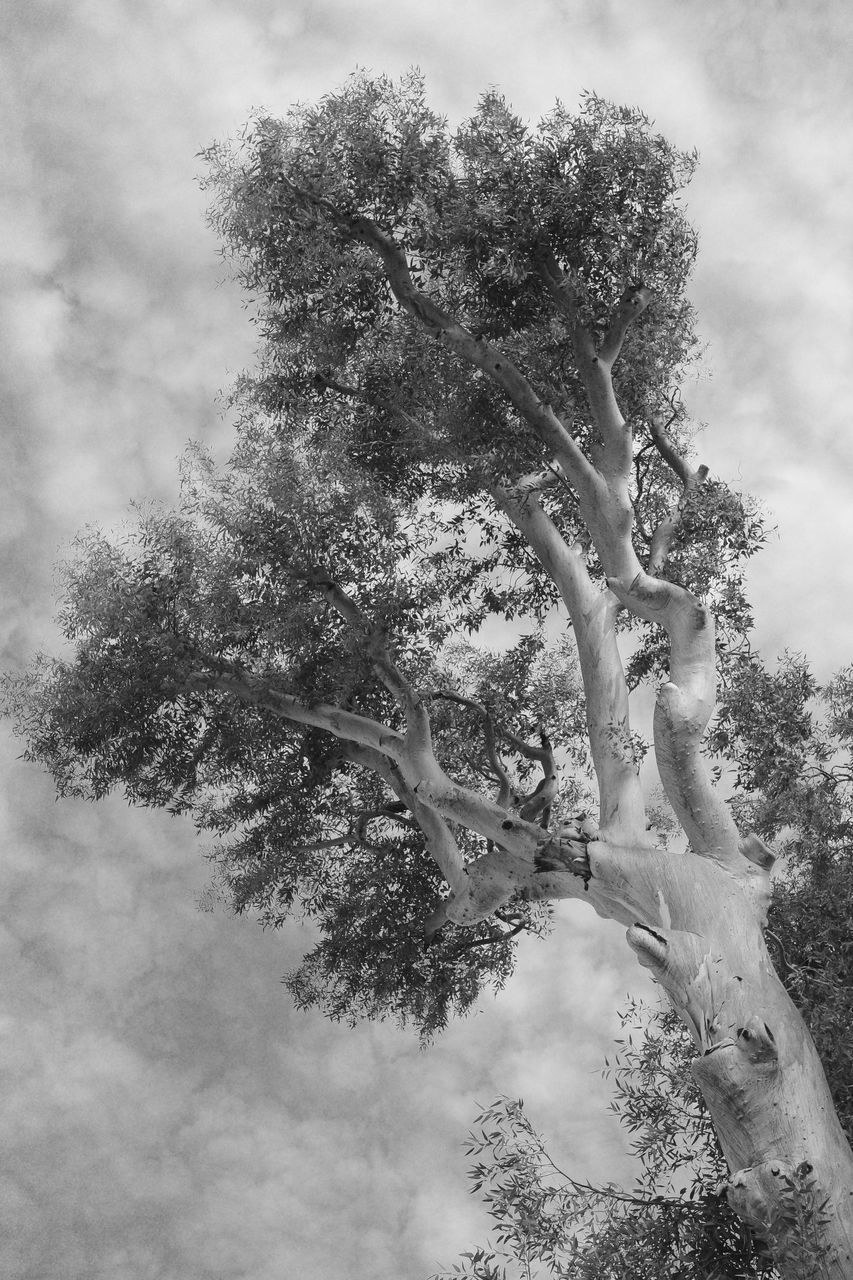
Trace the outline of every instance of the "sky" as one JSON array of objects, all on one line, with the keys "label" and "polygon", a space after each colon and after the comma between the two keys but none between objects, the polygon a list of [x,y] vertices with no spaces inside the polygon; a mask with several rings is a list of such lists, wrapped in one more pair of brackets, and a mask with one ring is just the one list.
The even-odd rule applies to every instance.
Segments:
[{"label": "sky", "polygon": [[[586,89],[642,107],[675,143],[701,152],[689,206],[702,243],[693,292],[705,345],[704,378],[685,388],[693,414],[705,423],[699,457],[717,474],[760,497],[777,532],[750,576],[759,643],[770,660],[785,647],[809,654],[821,678],[850,661],[853,618],[851,383],[851,163],[853,91],[848,80],[853,11],[844,1],[722,0],[471,0],[467,3],[349,0],[11,0],[5,11],[0,93],[3,121],[0,262],[2,667],[15,668],[54,643],[55,564],[79,528],[91,523],[115,527],[133,498],[175,498],[178,455],[191,438],[227,455],[231,427],[217,398],[252,357],[252,334],[236,287],[225,279],[197,184],[200,148],[237,131],[255,108],[277,112],[336,87],[355,66],[395,75],[420,65],[434,107],[459,120],[493,84],[530,120]],[[575,904],[561,908],[555,936],[525,945],[510,987],[421,1053],[412,1033],[385,1025],[347,1029],[292,1009],[280,979],[300,956],[306,932],[263,933],[253,921],[199,910],[209,870],[190,825],[110,800],[95,807],[61,801],[4,730],[0,806],[0,942],[3,1105],[0,1115],[0,1275],[30,1280],[420,1280],[486,1235],[489,1221],[467,1191],[462,1142],[479,1106],[501,1093],[522,1097],[560,1163],[587,1178],[630,1177],[631,1165],[599,1074],[627,991],[650,994],[617,928]]]}]

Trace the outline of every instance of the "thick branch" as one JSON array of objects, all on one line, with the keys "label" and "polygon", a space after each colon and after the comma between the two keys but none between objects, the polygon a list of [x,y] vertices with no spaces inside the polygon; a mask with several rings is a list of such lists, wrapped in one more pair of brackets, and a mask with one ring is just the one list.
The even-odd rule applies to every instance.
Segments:
[{"label": "thick branch", "polygon": [[561,484],[571,489],[571,484],[567,479],[564,471],[558,460],[554,459],[546,468],[540,471],[532,472],[516,480],[514,487],[519,494],[528,492],[537,493]]},{"label": "thick branch", "polygon": [[[588,461],[551,406],[543,402],[515,365],[490,343],[474,337],[463,325],[414,284],[403,249],[369,218],[341,211],[325,198],[299,187],[282,176],[297,201],[322,212],[345,237],[364,243],[382,262],[391,290],[405,311],[468,364],[481,370],[502,388],[512,404],[556,459],[578,493],[580,511],[616,596],[625,605],[667,627],[672,647],[671,680],[661,690],[656,721],[656,744],[666,791],[686,823],[694,849],[721,857],[733,856],[732,825],[721,802],[716,800],[699,754],[699,742],[714,704],[713,632],[708,614],[686,593],[671,592],[650,601],[646,581],[632,544],[633,514],[628,485],[631,463],[631,435],[615,400],[611,372],[630,323],[648,306],[652,294],[642,287],[630,288],[620,301],[598,352],[590,331],[580,322],[580,299],[575,283],[565,277],[548,245],[540,245],[535,260],[544,282],[571,325],[577,362],[603,446],[598,467]],[[599,735],[593,751],[603,795],[602,826],[626,820],[634,838],[641,805],[622,798],[623,783],[634,764],[603,745]],[[537,550],[544,562],[562,560],[560,578],[578,613],[577,573],[565,570],[571,551],[557,549],[551,534]],[[603,634],[612,632],[612,607],[605,596],[594,616]],[[627,734],[627,716],[603,720],[617,734]],[[621,665],[611,667],[624,687]],[[607,680],[595,682],[603,690]]]},{"label": "thick branch", "polygon": [[641,572],[629,584],[612,578],[607,583],[623,604],[639,616],[663,626],[670,640],[670,679],[659,688],[654,719],[654,737],[656,757],[663,787],[695,852],[735,865],[739,862],[738,833],[728,807],[713,786],[701,752],[701,742],[716,701],[716,660],[713,618],[709,609],[686,589]]},{"label": "thick branch", "polygon": [[229,693],[245,703],[263,708],[280,718],[322,729],[341,739],[369,748],[394,761],[404,759],[406,749],[405,737],[372,719],[348,712],[331,704],[322,703],[304,704],[291,695],[279,691],[264,681],[252,676],[225,673],[197,672],[189,676],[186,683],[188,689],[207,690],[218,690]]},{"label": "thick branch", "polygon": [[541,763],[546,771],[553,766],[553,750],[545,735],[540,736],[542,745],[538,746],[525,741],[509,729],[501,727],[500,733],[512,744],[516,751],[527,759]]},{"label": "thick branch", "polygon": [[628,288],[623,295],[607,329],[598,352],[598,358],[608,369],[612,369],[621,351],[623,343],[629,327],[650,304],[654,296],[653,291],[641,285],[636,285]]},{"label": "thick branch", "polygon": [[592,583],[579,549],[568,546],[537,500],[529,494],[519,500],[506,489],[494,489],[494,498],[529,543],[546,572],[557,585],[571,617],[577,644],[586,699],[586,710],[592,757],[600,792],[600,825],[603,835],[618,841],[645,843],[645,811],[630,740],[628,693],[616,639],[614,624],[619,605],[613,593],[599,591]]},{"label": "thick branch", "polygon": [[[687,592],[661,581],[652,589],[652,580],[640,567],[631,538],[633,518],[628,485],[631,463],[631,438],[615,400],[610,371],[630,322],[651,301],[648,291],[625,294],[603,343],[604,359],[595,350],[591,335],[578,321],[579,295],[571,281],[565,279],[551,251],[543,247],[538,258],[539,272],[560,308],[572,325],[578,365],[603,444],[599,482],[578,491],[581,514],[594,542],[611,587],[621,602],[640,616],[664,625],[670,640],[670,680],[660,689],[655,720],[655,747],[663,785],[695,851],[726,860],[737,859],[737,833],[726,805],[715,793],[701,755],[700,743],[715,703],[716,665],[711,614]],[[689,473],[663,427],[653,428],[654,443],[688,484],[700,483],[702,472]],[[662,528],[653,549],[652,565],[662,563],[677,525]]]},{"label": "thick branch", "polygon": [[652,291],[642,286],[633,286],[626,290],[613,315],[601,344],[597,350],[591,331],[580,320],[580,299],[576,286],[562,271],[550,246],[541,241],[534,258],[539,273],[560,311],[570,323],[575,357],[603,447],[599,466],[609,481],[623,476],[626,481],[631,451],[631,434],[619,409],[614,393],[611,373],[630,324],[647,308],[653,297]]},{"label": "thick branch", "polygon": [[454,892],[464,889],[466,877],[462,855],[450,828],[437,811],[418,798],[414,789],[406,782],[399,769],[394,767],[385,756],[372,750],[350,744],[344,753],[350,760],[377,773],[400,800],[412,812],[416,824],[423,834],[427,849],[444,878]]}]

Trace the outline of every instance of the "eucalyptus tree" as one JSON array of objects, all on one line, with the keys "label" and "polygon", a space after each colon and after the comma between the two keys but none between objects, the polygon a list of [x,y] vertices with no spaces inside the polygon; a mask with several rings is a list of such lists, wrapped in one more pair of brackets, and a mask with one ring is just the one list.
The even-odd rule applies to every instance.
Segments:
[{"label": "eucalyptus tree", "polygon": [[[685,292],[697,245],[681,203],[696,158],[672,148],[640,113],[587,96],[578,115],[560,106],[531,130],[493,93],[457,131],[428,109],[418,76],[397,84],[356,75],[338,94],[250,124],[236,143],[208,150],[214,224],[253,304],[260,337],[257,368],[237,384],[238,444],[221,472],[198,449],[187,461],[179,510],[144,510],[137,528],[117,540],[90,533],[69,565],[62,619],[71,650],[9,685],[9,701],[32,757],[52,771],[60,792],[97,796],[120,784],[132,801],[187,811],[217,836],[222,876],[239,908],[255,906],[267,923],[302,910],[318,920],[321,941],[290,981],[297,1000],[344,1018],[392,1013],[431,1031],[510,971],[517,932],[546,928],[548,902],[573,897],[626,926],[629,945],[666,991],[695,1044],[693,1068],[731,1172],[728,1195],[738,1214],[763,1235],[784,1276],[798,1274],[803,1248],[796,1223],[820,1224],[814,1274],[843,1277],[853,1268],[853,1163],[813,1043],[773,967],[764,938],[773,854],[755,831],[742,831],[703,757],[702,740],[715,706],[717,670],[737,671],[749,617],[740,572],[763,535],[748,505],[694,460],[679,385],[697,347]],[[639,775],[643,746],[629,720],[629,690],[659,679],[653,730],[655,764],[684,840],[656,841]],[[517,644],[491,657],[476,643],[495,621],[516,627]],[[548,638],[571,629],[582,688]],[[586,763],[596,778],[592,801],[584,797]]]}]

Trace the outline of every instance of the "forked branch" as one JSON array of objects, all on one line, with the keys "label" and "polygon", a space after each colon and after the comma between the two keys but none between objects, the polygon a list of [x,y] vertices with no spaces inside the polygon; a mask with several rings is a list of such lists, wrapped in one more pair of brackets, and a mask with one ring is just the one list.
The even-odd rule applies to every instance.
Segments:
[{"label": "forked branch", "polygon": [[661,415],[654,415],[649,422],[649,429],[652,441],[658,452],[679,479],[682,487],[680,497],[666,517],[659,523],[651,538],[648,565],[648,572],[656,577],[661,575],[675,536],[681,524],[689,501],[695,490],[705,482],[709,470],[704,464],[696,468],[691,467],[679,451],[669,433],[669,428],[680,412],[680,405],[675,400],[673,410],[667,422],[663,422]]},{"label": "forked branch", "polygon": [[[528,821],[538,820],[542,826],[547,826],[547,818],[559,788],[559,774],[553,747],[544,730],[540,730],[540,747],[529,743],[504,726],[497,726],[490,710],[474,700],[449,691],[436,690],[429,696],[453,702],[471,709],[482,719],[489,773],[499,782],[496,803],[519,812],[520,816]],[[527,760],[539,762],[544,774],[530,795],[520,795],[501,758],[496,739],[498,733],[511,744],[515,752]]]},{"label": "forked branch", "polygon": [[557,586],[572,619],[584,686],[590,747],[600,793],[600,825],[602,834],[618,843],[643,843],[645,839],[645,810],[630,742],[628,692],[616,639],[615,624],[619,603],[609,591],[601,592],[590,579],[580,547],[568,545],[533,494],[528,493],[519,498],[505,488],[493,488],[494,499],[530,545],[543,567]]}]

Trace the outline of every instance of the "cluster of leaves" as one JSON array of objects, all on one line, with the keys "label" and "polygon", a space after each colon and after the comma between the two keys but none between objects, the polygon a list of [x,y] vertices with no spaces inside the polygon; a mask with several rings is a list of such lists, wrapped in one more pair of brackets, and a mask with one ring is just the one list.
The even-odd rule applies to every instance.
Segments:
[{"label": "cluster of leaves", "polygon": [[615,1110],[633,1137],[632,1146],[642,1168],[633,1191],[625,1191],[611,1184],[596,1187],[566,1173],[554,1161],[519,1102],[501,1097],[479,1116],[465,1151],[475,1158],[469,1172],[473,1191],[480,1194],[494,1222],[492,1241],[462,1255],[462,1260],[432,1280],[533,1280],[537,1277],[563,1280],[679,1280],[688,1274],[693,1280],[747,1280],[758,1275],[773,1280],[767,1262],[718,1189],[726,1173],[703,1102],[688,1070],[693,1050],[682,1026],[669,1011],[652,1012],[634,1001],[621,1017],[628,1033],[614,1062],[605,1069],[615,1082]]},{"label": "cluster of leaves", "polygon": [[[600,332],[627,285],[641,282],[655,291],[655,304],[631,330],[617,372],[617,394],[641,448],[649,443],[647,423],[666,401],[695,352],[692,315],[684,294],[697,247],[681,203],[696,160],[672,147],[640,112],[587,95],[574,115],[560,105],[534,129],[522,122],[497,93],[484,95],[475,114],[455,131],[426,107],[422,78],[414,72],[399,83],[359,74],[315,105],[298,105],[282,120],[255,118],[235,144],[217,144],[207,151],[213,222],[252,300],[262,337],[258,370],[240,381],[239,404],[287,425],[294,412],[324,439],[335,432],[353,459],[394,495],[443,504],[447,521],[443,558],[457,576],[487,575],[500,612],[541,614],[555,599],[521,542],[495,513],[484,493],[489,482],[514,479],[550,461],[498,389],[412,323],[395,302],[378,258],[352,229],[353,219],[369,218],[405,251],[414,284],[476,336],[497,344],[571,427],[579,443],[592,444],[589,411],[574,364],[570,328],[556,313],[536,268],[537,252],[546,241],[582,296],[584,320]],[[654,449],[647,458],[638,512],[650,527],[676,502],[678,485]],[[720,541],[712,515],[693,528],[694,562],[728,577],[720,559]],[[579,529],[575,499],[565,488],[549,497],[555,516],[572,537]],[[471,556],[470,528],[480,531],[480,554]]]},{"label": "cluster of leaves", "polygon": [[[501,1097],[481,1113],[465,1150],[474,1159],[469,1172],[473,1192],[480,1195],[494,1223],[492,1241],[462,1254],[460,1261],[431,1280],[649,1280],[721,1280],[773,1280],[776,1276],[765,1242],[757,1240],[730,1207],[722,1187],[728,1175],[703,1099],[688,1069],[695,1050],[682,1024],[667,1006],[650,1007],[633,1000],[621,1015],[625,1036],[617,1041],[619,1052],[603,1073],[615,1084],[612,1108],[631,1135],[630,1147],[641,1167],[633,1190],[581,1181],[559,1168],[519,1102]],[[775,1225],[786,1236],[788,1254],[806,1280],[819,1250],[821,1215],[806,1165],[790,1176],[786,1210]]]},{"label": "cluster of leaves", "polygon": [[[213,223],[253,302],[262,337],[258,371],[241,379],[236,398],[248,420],[259,414],[290,433],[294,417],[326,447],[333,436],[345,456],[396,498],[430,510],[441,529],[430,563],[470,632],[494,616],[542,621],[557,602],[557,590],[487,494],[489,484],[540,469],[550,461],[495,385],[420,330],[397,306],[377,257],[348,227],[347,219],[370,218],[405,251],[414,284],[476,335],[495,343],[567,422],[581,445],[594,445],[588,407],[573,362],[571,332],[557,314],[537,272],[537,251],[546,241],[584,299],[583,316],[594,331],[602,330],[627,284],[642,282],[655,291],[655,303],[630,330],[616,373],[618,399],[635,432],[637,463],[635,501],[639,549],[679,500],[679,485],[650,439],[649,422],[666,403],[696,351],[691,312],[685,293],[697,246],[681,202],[697,159],[672,147],[641,112],[586,95],[575,114],[560,104],[534,129],[520,120],[496,92],[484,94],[474,115],[455,131],[427,108],[422,78],[414,72],[397,83],[360,73],[318,103],[295,106],[283,120],[255,118],[235,144],[217,144],[207,151]],[[742,584],[743,563],[762,544],[764,533],[756,512],[718,481],[701,486],[684,512],[673,561],[677,578],[717,607],[722,640],[731,640],[750,620]],[[666,666],[663,639],[644,624],[630,674],[637,682]],[[549,513],[570,540],[582,532],[575,496],[559,485],[545,499]],[[681,406],[671,433],[680,451],[690,453],[691,427]]]},{"label": "cluster of leaves", "polygon": [[284,981],[299,1008],[319,1007],[328,1017],[353,1024],[362,1018],[381,1019],[389,1017],[416,1026],[424,1045],[443,1029],[451,1015],[464,1015],[487,989],[500,990],[513,972],[517,937],[522,931],[541,936],[550,930],[550,915],[545,907],[514,899],[496,918],[464,930],[448,924],[427,949],[418,924],[441,893],[441,879],[430,860],[424,857],[421,839],[413,834],[406,840],[376,826],[377,841],[353,840],[335,863],[329,866],[310,904],[310,915],[322,934],[319,941]]}]

